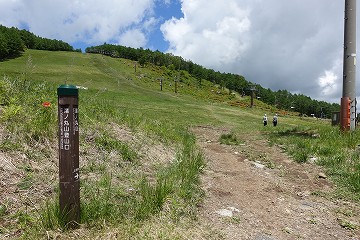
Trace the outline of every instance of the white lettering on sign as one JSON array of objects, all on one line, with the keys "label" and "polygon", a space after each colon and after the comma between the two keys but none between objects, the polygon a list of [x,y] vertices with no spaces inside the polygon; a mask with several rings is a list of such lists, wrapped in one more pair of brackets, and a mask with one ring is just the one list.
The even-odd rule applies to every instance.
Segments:
[{"label": "white lettering on sign", "polygon": [[75,168],[73,171],[74,180],[79,180],[79,168]]},{"label": "white lettering on sign", "polygon": [[79,131],[78,118],[78,108],[74,108],[73,111],[73,119],[74,123],[73,127],[74,125],[74,130],[73,134],[75,135],[76,134],[74,133]]},{"label": "white lettering on sign", "polygon": [[59,131],[60,131],[59,136],[60,134],[59,147],[61,149],[63,149],[63,143],[64,145],[63,140],[64,133],[63,130],[63,120],[64,122],[63,117],[64,119],[63,112],[63,108],[60,108],[59,125],[60,125],[59,128],[60,128]]},{"label": "white lettering on sign", "polygon": [[69,116],[69,108],[64,108],[64,124],[63,122],[64,128],[63,127],[64,133],[64,148],[65,150],[69,150],[70,148],[70,137],[69,139],[70,125],[68,120],[67,120]]},{"label": "white lettering on sign", "polygon": [[70,111],[71,110],[67,107],[61,107],[60,110],[60,149],[69,150],[70,150],[70,124],[68,120]]}]

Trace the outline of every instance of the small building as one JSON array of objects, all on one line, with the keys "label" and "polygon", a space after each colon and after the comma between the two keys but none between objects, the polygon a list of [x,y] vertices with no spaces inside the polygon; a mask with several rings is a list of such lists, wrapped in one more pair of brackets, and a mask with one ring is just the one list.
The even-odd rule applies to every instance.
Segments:
[{"label": "small building", "polygon": [[340,123],[340,112],[332,112],[332,116],[331,118],[332,122],[332,126],[339,125]]}]

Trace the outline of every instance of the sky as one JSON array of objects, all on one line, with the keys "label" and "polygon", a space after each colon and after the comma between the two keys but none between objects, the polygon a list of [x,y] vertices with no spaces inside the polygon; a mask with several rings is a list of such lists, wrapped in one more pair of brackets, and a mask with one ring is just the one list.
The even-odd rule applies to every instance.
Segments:
[{"label": "sky", "polygon": [[[344,8],[345,0],[141,0],[0,0],[0,25],[28,30],[37,35],[48,38],[62,40],[77,48],[100,45],[104,43],[117,44],[137,48],[141,47],[176,55],[216,71],[233,73],[242,75],[249,81],[275,91],[285,89],[294,94],[303,94],[317,100],[339,103],[342,96],[343,74]],[[360,83],[356,83],[357,96],[360,96]]]}]

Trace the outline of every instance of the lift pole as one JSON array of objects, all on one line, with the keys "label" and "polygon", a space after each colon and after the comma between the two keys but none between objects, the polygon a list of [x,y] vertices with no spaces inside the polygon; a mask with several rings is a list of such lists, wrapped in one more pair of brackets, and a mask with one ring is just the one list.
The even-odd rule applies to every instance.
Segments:
[{"label": "lift pole", "polygon": [[346,131],[348,130],[355,131],[356,109],[356,46],[356,0],[345,0],[345,7],[344,30],[344,47],[343,70],[343,93],[341,101],[341,109],[340,113],[341,123],[341,130]]},{"label": "lift pole", "polygon": [[254,104],[255,91],[257,90],[255,85],[253,85],[250,87],[251,95],[251,103],[250,107],[253,108]]}]

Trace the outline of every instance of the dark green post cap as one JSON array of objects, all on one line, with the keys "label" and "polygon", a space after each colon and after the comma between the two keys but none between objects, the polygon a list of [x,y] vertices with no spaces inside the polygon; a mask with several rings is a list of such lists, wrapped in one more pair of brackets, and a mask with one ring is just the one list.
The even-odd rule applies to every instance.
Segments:
[{"label": "dark green post cap", "polygon": [[57,90],[58,97],[59,96],[78,96],[78,88],[76,86],[72,85],[64,84],[65,85],[60,85]]}]

